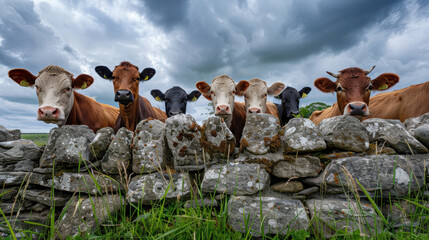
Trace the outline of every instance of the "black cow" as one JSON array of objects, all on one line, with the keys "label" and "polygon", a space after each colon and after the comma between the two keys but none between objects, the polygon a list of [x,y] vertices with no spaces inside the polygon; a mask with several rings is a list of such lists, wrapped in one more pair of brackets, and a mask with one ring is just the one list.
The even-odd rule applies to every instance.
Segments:
[{"label": "black cow", "polygon": [[199,91],[195,90],[188,94],[180,87],[175,86],[163,93],[159,89],[155,89],[151,91],[151,95],[158,101],[162,102],[163,100],[165,103],[165,111],[168,117],[178,114],[182,113],[186,113],[186,106],[188,101],[193,102],[199,98],[201,94]]},{"label": "black cow", "polygon": [[281,122],[282,127],[283,126],[288,123],[289,120],[295,117],[294,115],[298,115],[299,113],[299,103],[300,99],[306,97],[309,92],[311,91],[311,87],[306,87],[302,88],[299,92],[294,88],[290,87],[287,87],[282,93],[277,96],[276,97],[276,98],[281,99],[281,104],[276,104],[276,105],[278,109]]}]

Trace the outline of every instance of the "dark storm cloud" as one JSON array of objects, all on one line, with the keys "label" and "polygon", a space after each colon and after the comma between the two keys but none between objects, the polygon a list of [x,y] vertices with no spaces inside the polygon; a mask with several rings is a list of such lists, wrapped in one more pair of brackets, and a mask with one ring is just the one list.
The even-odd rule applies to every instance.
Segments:
[{"label": "dark storm cloud", "polygon": [[178,25],[184,24],[187,20],[187,9],[189,4],[188,0],[179,1],[175,0],[158,0],[154,1],[150,0],[144,0],[144,5],[140,7],[147,17],[153,22],[163,28],[167,31],[174,29]]}]

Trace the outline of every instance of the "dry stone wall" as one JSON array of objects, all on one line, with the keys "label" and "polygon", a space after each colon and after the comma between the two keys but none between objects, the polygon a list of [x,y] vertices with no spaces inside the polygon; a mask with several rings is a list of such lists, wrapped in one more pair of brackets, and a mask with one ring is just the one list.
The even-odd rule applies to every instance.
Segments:
[{"label": "dry stone wall", "polygon": [[[275,117],[265,114],[251,114],[247,117],[240,148],[236,147],[234,137],[220,117],[210,117],[200,126],[192,116],[181,114],[169,118],[165,123],[155,120],[144,120],[138,124],[135,133],[121,128],[116,135],[111,128],[104,128],[95,133],[85,126],[67,126],[52,129],[46,146],[40,147],[28,140],[19,139],[19,131],[0,126],[0,182],[2,186],[0,207],[16,228],[40,230],[51,208],[55,207],[57,220],[55,226],[58,230],[57,238],[80,234],[79,231],[88,231],[126,204],[138,204],[148,205],[164,197],[168,201],[188,201],[184,207],[195,207],[204,205],[217,206],[216,200],[228,199],[228,222],[235,231],[246,231],[243,226],[252,221],[250,234],[257,237],[263,234],[275,234],[286,235],[291,230],[311,230],[319,236],[329,237],[334,234],[331,227],[357,229],[368,235],[380,226],[380,219],[372,205],[366,198],[366,194],[382,203],[385,198],[403,205],[402,198],[421,192],[428,195],[427,189],[429,154],[429,114],[408,120],[403,124],[396,120],[369,119],[363,122],[349,116],[340,116],[322,121],[318,126],[309,120],[300,118],[292,119],[283,129]],[[380,207],[395,227],[412,223],[404,211]],[[204,199],[193,197],[197,187],[202,190]],[[356,215],[365,216],[367,224],[363,230],[360,224],[363,218]],[[1,236],[8,235],[8,228],[0,229]],[[311,227],[315,222],[316,217],[321,224]],[[29,225],[28,222],[36,222],[42,225]],[[79,211],[71,216],[70,211]],[[94,221],[94,212],[99,219]]]}]

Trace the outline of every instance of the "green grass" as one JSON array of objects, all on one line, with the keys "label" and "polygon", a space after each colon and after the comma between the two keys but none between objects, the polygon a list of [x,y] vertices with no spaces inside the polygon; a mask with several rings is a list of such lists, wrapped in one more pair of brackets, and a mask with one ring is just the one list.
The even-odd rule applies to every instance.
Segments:
[{"label": "green grass", "polygon": [[47,142],[49,137],[49,133],[23,133],[22,135],[21,133],[21,138],[24,139],[30,140],[32,141],[39,146],[47,145],[46,144]]}]

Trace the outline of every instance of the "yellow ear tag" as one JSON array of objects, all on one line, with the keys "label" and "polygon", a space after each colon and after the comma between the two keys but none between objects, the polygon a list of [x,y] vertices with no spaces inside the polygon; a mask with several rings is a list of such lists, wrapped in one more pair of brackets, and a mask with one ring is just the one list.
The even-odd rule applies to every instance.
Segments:
[{"label": "yellow ear tag", "polygon": [[385,84],[381,86],[377,89],[380,90],[384,90],[388,88],[388,86],[389,85]]},{"label": "yellow ear tag", "polygon": [[194,96],[191,101],[192,102],[196,101],[198,99]]},{"label": "yellow ear tag", "polygon": [[28,87],[29,85],[29,84],[25,79],[21,81],[20,80],[20,85],[24,87]]},{"label": "yellow ear tag", "polygon": [[81,87],[81,89],[83,89],[87,88],[87,84],[88,83],[84,82]]},{"label": "yellow ear tag", "polygon": [[303,93],[301,98],[304,98],[308,96],[306,93]]},{"label": "yellow ear tag", "polygon": [[156,100],[161,102],[161,100],[159,96],[156,96],[155,99]]},{"label": "yellow ear tag", "polygon": [[146,77],[145,76],[144,81],[148,80],[149,78],[149,76],[147,74]]},{"label": "yellow ear tag", "polygon": [[106,75],[103,75],[104,79],[107,79]]}]

